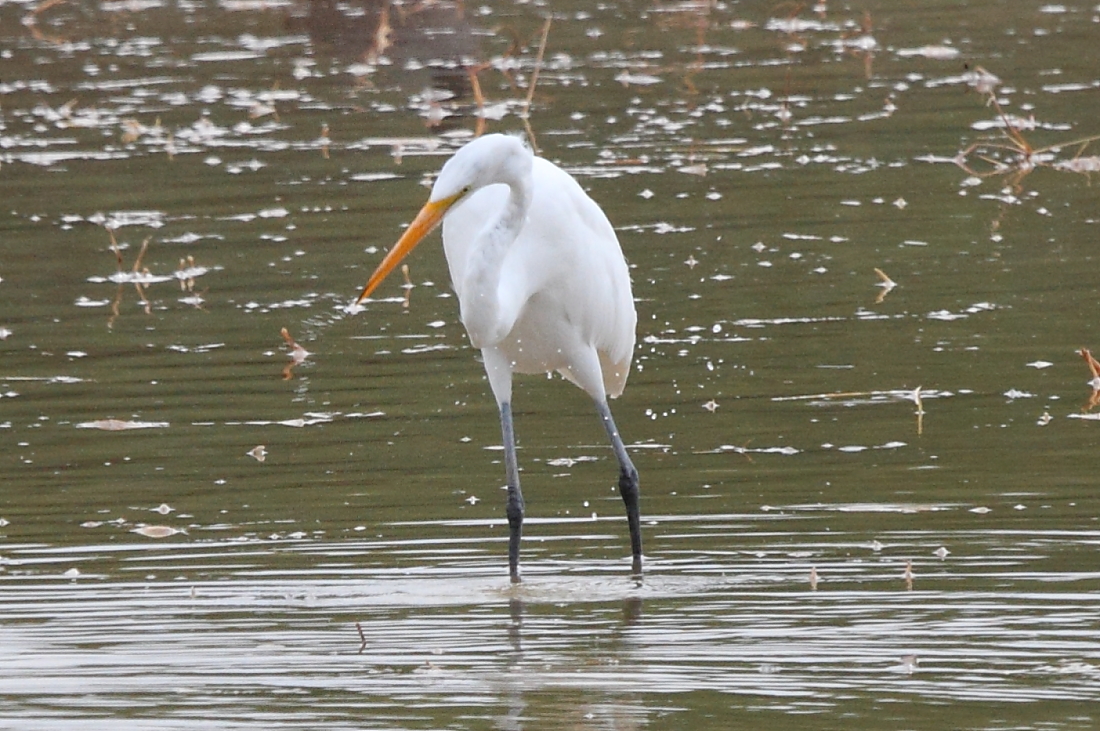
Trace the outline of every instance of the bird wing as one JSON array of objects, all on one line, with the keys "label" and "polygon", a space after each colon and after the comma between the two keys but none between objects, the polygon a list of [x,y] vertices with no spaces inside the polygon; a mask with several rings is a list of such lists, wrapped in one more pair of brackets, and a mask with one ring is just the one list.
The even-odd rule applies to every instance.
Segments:
[{"label": "bird wing", "polygon": [[[533,198],[524,224],[505,257],[497,294],[501,317],[513,324],[505,346],[520,372],[558,370],[587,390],[592,390],[569,372],[569,366],[595,351],[603,377],[604,392],[616,397],[622,392],[630,366],[635,338],[636,317],[629,274],[617,237],[605,214],[570,175],[549,161],[535,157],[533,167]],[[510,191],[506,185],[491,185],[474,192],[449,212],[443,223],[444,245],[456,294],[462,302],[467,265],[486,229],[503,211]]]},{"label": "bird wing", "polygon": [[570,331],[561,338],[578,337],[582,346],[593,347],[599,356],[606,392],[617,397],[625,385],[635,342],[636,316],[628,269],[615,232],[603,211],[569,174],[544,159],[536,158],[533,166],[534,194],[526,224],[508,257],[502,282],[522,282],[525,290],[511,292],[512,307],[523,307],[537,294],[540,307],[556,307]]}]

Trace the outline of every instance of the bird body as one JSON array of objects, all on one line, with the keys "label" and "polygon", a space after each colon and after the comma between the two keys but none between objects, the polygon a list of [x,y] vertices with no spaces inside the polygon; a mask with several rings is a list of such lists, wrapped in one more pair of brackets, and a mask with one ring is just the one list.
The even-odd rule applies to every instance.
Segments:
[{"label": "bird body", "polygon": [[614,230],[604,213],[569,174],[545,159],[535,156],[519,139],[505,135],[487,135],[471,141],[446,162],[434,184],[428,202],[372,276],[358,299],[362,302],[419,242],[442,220],[444,247],[463,322],[472,344],[482,352],[489,381],[501,413],[509,496],[507,507],[511,531],[509,555],[512,580],[518,581],[518,551],[524,504],[518,478],[511,411],[512,373],[558,372],[590,395],[607,431],[620,466],[620,491],[626,504],[636,573],[641,571],[641,545],[638,512],[638,478],[607,407],[607,398],[620,396],[625,386],[633,353],[636,319],[628,269]]},{"label": "bird body", "polygon": [[[629,273],[613,229],[600,208],[566,172],[522,148],[531,157],[531,201],[514,237],[497,250],[489,243],[508,209],[511,196],[523,197],[523,192],[504,184],[487,185],[454,206],[443,220],[443,240],[452,280],[460,304],[462,321],[475,348],[499,348],[517,373],[559,372],[594,397],[621,395],[626,382],[634,346],[636,320]],[[577,366],[588,349],[598,354],[601,385],[596,384]],[[510,137],[506,143],[522,144]]]}]

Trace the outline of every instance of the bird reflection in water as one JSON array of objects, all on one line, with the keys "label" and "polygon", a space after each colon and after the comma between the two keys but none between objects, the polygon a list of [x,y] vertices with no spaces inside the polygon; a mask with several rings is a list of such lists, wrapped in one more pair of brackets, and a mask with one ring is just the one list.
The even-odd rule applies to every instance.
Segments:
[{"label": "bird reflection in water", "polygon": [[[517,596],[510,599],[507,635],[511,650],[500,694],[506,709],[496,720],[496,727],[508,731],[521,731],[529,727],[526,723],[532,692],[546,689],[540,675],[588,671],[594,666],[622,667],[636,651],[631,630],[640,624],[643,614],[643,602],[641,596],[625,596],[621,604],[621,620],[609,626],[604,612],[593,612],[590,627],[571,614],[570,623],[586,637],[586,651],[581,657],[561,663],[550,659],[544,647],[534,649],[531,655],[525,656],[522,640],[524,615],[528,604]],[[610,728],[632,729],[641,727],[640,719],[634,712],[636,698],[628,691],[621,696],[615,693],[586,697],[581,709],[569,708],[570,712],[580,710],[587,720],[605,716]],[[534,629],[531,634],[538,636],[543,630]]]},{"label": "bird reflection in water", "polygon": [[[641,596],[627,596],[622,601],[621,621],[611,636],[614,643],[621,644],[624,638],[623,631],[634,627],[640,623],[643,615],[643,602]],[[523,618],[527,609],[525,600],[514,597],[509,600],[509,621],[507,634],[512,651],[518,654],[523,652],[522,640]]]}]

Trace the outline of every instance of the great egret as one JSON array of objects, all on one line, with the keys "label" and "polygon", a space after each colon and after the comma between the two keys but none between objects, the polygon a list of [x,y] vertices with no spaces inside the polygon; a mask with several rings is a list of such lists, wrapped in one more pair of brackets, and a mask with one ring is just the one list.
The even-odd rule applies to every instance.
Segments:
[{"label": "great egret", "polygon": [[442,221],[444,247],[463,322],[473,345],[481,350],[489,381],[500,410],[507,483],[506,511],[510,527],[509,568],[512,582],[519,581],[518,562],[524,507],[518,472],[511,406],[513,373],[558,372],[590,395],[607,433],[620,467],[619,490],[626,507],[635,575],[642,571],[638,475],[613,420],[606,398],[619,396],[624,389],[633,353],[636,319],[629,274],[617,237],[605,214],[570,175],[552,163],[533,154],[518,138],[494,133],[477,138],[458,150],[444,165],[423,208],[371,276],[356,304],[365,300],[410,251]]}]

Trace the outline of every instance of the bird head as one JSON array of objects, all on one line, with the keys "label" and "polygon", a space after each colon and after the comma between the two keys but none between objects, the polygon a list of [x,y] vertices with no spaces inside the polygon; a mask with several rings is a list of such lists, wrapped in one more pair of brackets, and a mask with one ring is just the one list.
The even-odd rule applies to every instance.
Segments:
[{"label": "bird head", "polygon": [[460,199],[465,194],[493,184],[515,184],[530,176],[533,154],[520,137],[506,134],[490,134],[476,138],[457,151],[443,166],[433,186],[429,201],[446,200],[458,195]]},{"label": "bird head", "polygon": [[428,201],[374,272],[355,303],[360,304],[442,220],[448,211],[472,192],[489,185],[518,183],[530,175],[533,154],[519,137],[501,134],[491,134],[476,138],[457,151],[444,165],[434,184]]}]

